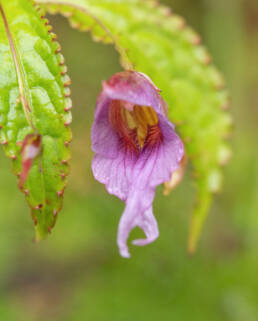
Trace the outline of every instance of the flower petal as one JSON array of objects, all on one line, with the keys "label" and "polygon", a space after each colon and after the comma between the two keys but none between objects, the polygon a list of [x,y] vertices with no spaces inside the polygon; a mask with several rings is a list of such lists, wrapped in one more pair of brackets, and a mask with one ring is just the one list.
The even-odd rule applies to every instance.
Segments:
[{"label": "flower petal", "polygon": [[127,154],[120,150],[117,154],[117,158],[108,158],[100,154],[96,154],[93,159],[92,166],[93,174],[96,180],[97,180],[105,185],[108,192],[119,197],[122,201],[126,201],[129,191],[129,189],[132,184],[132,174],[136,160],[133,155]]},{"label": "flower petal", "polygon": [[175,133],[172,124],[164,117],[160,117],[160,128],[164,134],[162,142],[154,147],[148,147],[139,155],[132,172],[132,182],[126,203],[126,207],[121,219],[119,226],[118,237],[118,243],[122,257],[127,250],[128,252],[126,242],[130,232],[136,226],[142,228],[146,235],[147,239],[134,241],[133,244],[138,245],[148,244],[157,238],[158,234],[158,230],[156,221],[152,213],[152,204],[155,194],[155,190],[156,186],[162,183],[170,178],[173,171],[177,169],[184,152],[183,144],[180,139]]},{"label": "flower petal", "polygon": [[105,99],[114,100],[119,100],[123,101],[128,102],[134,105],[148,106],[153,108],[158,114],[165,114],[165,107],[166,105],[153,84],[144,74],[130,71],[124,71],[126,72],[121,72],[114,75],[106,82],[103,83],[103,89],[102,93],[99,97],[96,108],[95,121],[98,117],[100,112],[103,107],[103,102]]},{"label": "flower petal", "polygon": [[92,150],[96,153],[102,155],[106,157],[113,158],[117,157],[119,144],[119,139],[116,132],[114,130],[110,125],[109,120],[109,109],[110,99],[106,97],[107,96],[102,94],[99,98],[99,103],[96,105],[99,106],[98,111],[98,115],[95,114],[95,120],[92,129]]},{"label": "flower petal", "polygon": [[141,228],[144,232],[146,236],[146,239],[139,239],[132,242],[134,245],[143,246],[148,244],[154,241],[159,235],[158,226],[155,218],[152,211],[152,207],[149,208],[142,213],[142,215],[137,215],[139,214],[134,211],[138,209],[130,209],[131,200],[127,202],[127,205],[120,220],[118,231],[117,241],[120,255],[126,258],[130,258],[130,255],[127,244],[127,240],[131,230],[137,226]]}]

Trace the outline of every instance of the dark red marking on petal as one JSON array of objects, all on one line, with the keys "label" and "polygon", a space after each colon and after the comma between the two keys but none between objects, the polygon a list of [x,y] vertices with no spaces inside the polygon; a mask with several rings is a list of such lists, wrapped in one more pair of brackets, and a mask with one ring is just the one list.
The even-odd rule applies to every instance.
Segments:
[{"label": "dark red marking on petal", "polygon": [[[142,149],[148,146],[153,147],[161,142],[163,137],[158,122],[155,124],[156,120],[155,117],[157,117],[156,113],[152,114],[151,110],[147,107],[139,106],[132,106],[132,111],[130,111],[132,118],[135,123],[130,125],[127,122],[126,117],[127,116],[123,117],[124,102],[115,100],[110,103],[109,109],[109,120],[112,126],[117,133],[119,137],[121,146],[126,150],[137,154],[141,152]],[[143,137],[139,134],[137,130],[143,131]],[[131,129],[133,124],[136,128]],[[145,126],[146,128],[146,135],[145,132]],[[142,138],[144,139],[142,142]]]},{"label": "dark red marking on petal", "polygon": [[109,120],[112,126],[118,134],[120,138],[121,143],[125,149],[130,151],[137,152],[139,151],[139,147],[137,143],[136,138],[137,134],[136,131],[129,128],[122,118],[121,111],[121,105],[120,101],[112,101],[109,108]]},{"label": "dark red marking on petal", "polygon": [[163,136],[158,124],[157,125],[149,126],[148,133],[147,138],[146,136],[145,146],[150,146],[152,147],[161,142],[162,142]]}]

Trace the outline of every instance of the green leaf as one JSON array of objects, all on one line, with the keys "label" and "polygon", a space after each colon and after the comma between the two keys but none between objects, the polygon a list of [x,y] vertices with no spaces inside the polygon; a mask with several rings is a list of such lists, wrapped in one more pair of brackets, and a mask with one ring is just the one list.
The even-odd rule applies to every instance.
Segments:
[{"label": "green leaf", "polygon": [[187,26],[182,18],[170,12],[169,8],[158,4],[157,1],[127,0],[38,0],[51,13],[61,13],[68,18],[72,26],[82,31],[90,31],[95,40],[114,44],[121,55],[122,65],[127,69],[134,69],[146,73],[163,92],[163,96],[169,105],[169,114],[171,121],[177,125],[177,130],[184,141],[188,157],[193,165],[193,171],[196,182],[198,196],[192,219],[189,238],[189,251],[193,252],[200,235],[201,229],[209,209],[213,193],[220,191],[222,179],[222,173],[221,166],[227,162],[230,156],[230,150],[225,140],[231,130],[231,117],[225,110],[229,105],[227,92],[224,88],[224,81],[221,75],[211,63],[211,58],[204,46],[201,45],[201,39],[192,29]]},{"label": "green leaf", "polygon": [[55,40],[55,35],[51,32],[51,28],[46,20],[30,0],[9,0],[0,2],[0,124],[0,141],[4,147],[6,155],[13,159],[13,171],[19,177],[22,173],[22,162],[21,147],[28,137],[34,137],[33,135],[40,137],[41,151],[39,157],[32,157],[28,175],[22,188],[25,194],[31,210],[36,229],[36,240],[46,237],[55,223],[57,215],[62,206],[63,192],[66,185],[66,177],[68,173],[68,167],[67,162],[70,157],[69,143],[71,139],[71,131],[68,126],[71,121],[71,115],[69,110],[71,106],[71,101],[69,97],[70,91],[67,85],[71,82],[66,74],[66,69],[63,56],[59,53],[61,47]]}]

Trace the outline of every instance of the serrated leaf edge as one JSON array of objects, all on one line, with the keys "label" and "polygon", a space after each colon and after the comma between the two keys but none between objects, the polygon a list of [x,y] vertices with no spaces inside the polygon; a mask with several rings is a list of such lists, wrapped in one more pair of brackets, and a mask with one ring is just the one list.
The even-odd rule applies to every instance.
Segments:
[{"label": "serrated leaf edge", "polygon": [[[68,70],[67,66],[65,64],[65,59],[61,53],[61,45],[57,42],[56,38],[56,34],[52,32],[53,29],[41,8],[34,0],[28,0],[33,4],[34,9],[41,19],[46,27],[52,42],[55,42],[57,49],[55,50],[55,54],[58,59],[58,63],[61,68],[61,77],[64,88],[63,96],[65,97],[64,101],[65,101],[64,111],[67,112],[67,121],[64,122],[64,126],[66,127],[70,125],[72,120],[70,111],[72,108],[72,101],[70,97],[71,91],[69,87],[71,83],[71,80],[67,74]],[[14,61],[17,74],[19,89],[20,97],[25,115],[29,125],[32,129],[32,131],[38,133],[34,126],[30,117],[27,117],[31,111],[31,109],[24,93],[25,91],[26,85],[23,80],[21,66],[20,67],[19,57],[17,52],[15,46],[8,24],[1,2],[0,3],[0,15],[3,19],[11,51]],[[37,220],[35,215],[33,211],[42,209],[42,203],[35,207],[33,207],[28,203],[28,204],[31,209],[31,214],[36,230],[35,242],[45,238],[47,236],[44,237],[38,233],[37,228]],[[58,214],[61,210],[63,205],[62,201],[59,208],[53,211],[54,220],[52,224],[48,229],[48,233],[51,233],[52,228],[55,226]],[[69,173],[70,168],[68,163],[71,157],[70,155],[69,158],[61,160],[61,163],[69,167],[67,174],[61,174],[62,179],[65,180]],[[65,185],[62,191],[57,191],[57,196],[63,198],[64,191],[68,182],[65,182]],[[20,189],[25,195],[26,200],[29,195],[29,189]],[[13,163],[17,160],[17,156],[13,155],[11,156],[7,154],[8,157],[12,159]],[[72,140],[72,134],[71,137],[68,141],[64,142],[65,147],[68,147]],[[20,173],[18,173],[13,170],[14,174],[20,179]],[[1,144],[7,147],[8,141]],[[21,147],[21,142],[17,142],[17,146]],[[0,124],[0,129],[3,128]]]}]

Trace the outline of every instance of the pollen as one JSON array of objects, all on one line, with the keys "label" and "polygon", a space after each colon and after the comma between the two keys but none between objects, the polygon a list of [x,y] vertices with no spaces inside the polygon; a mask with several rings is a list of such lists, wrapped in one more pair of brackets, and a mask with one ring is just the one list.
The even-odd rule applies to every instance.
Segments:
[{"label": "pollen", "polygon": [[125,147],[129,148],[131,150],[139,151],[148,145],[153,146],[161,140],[162,136],[159,126],[158,122],[159,122],[157,114],[152,108],[147,106],[133,105],[128,108],[128,104],[122,101],[116,100],[111,102],[109,109],[109,120],[112,126],[116,131],[123,142]]}]

